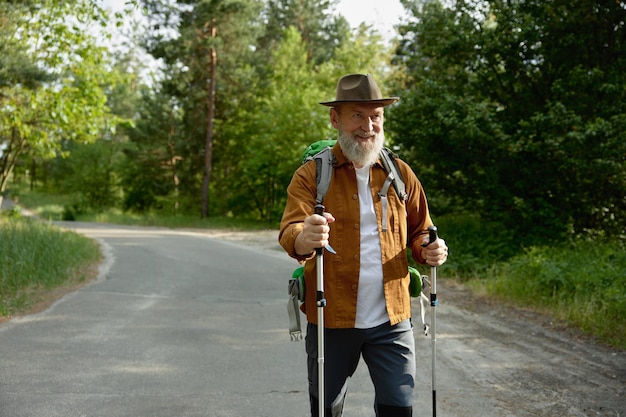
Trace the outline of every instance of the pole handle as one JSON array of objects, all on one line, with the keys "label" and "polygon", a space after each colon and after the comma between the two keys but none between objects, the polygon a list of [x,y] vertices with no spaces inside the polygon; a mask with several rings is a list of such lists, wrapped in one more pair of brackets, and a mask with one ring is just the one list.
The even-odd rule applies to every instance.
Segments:
[{"label": "pole handle", "polygon": [[438,235],[437,234],[438,230],[436,226],[433,225],[428,227],[429,235],[429,244],[437,240],[438,239]]},{"label": "pole handle", "polygon": [[437,231],[438,231],[437,227],[433,225],[428,227],[429,239],[427,243],[422,244],[422,247],[426,247],[438,239]]},{"label": "pole handle", "polygon": [[[314,213],[318,215],[323,216],[325,211],[325,206],[321,204],[316,204],[314,208]],[[318,247],[320,248],[316,248],[315,251],[317,256],[321,256],[323,253],[324,248],[322,247]]]}]

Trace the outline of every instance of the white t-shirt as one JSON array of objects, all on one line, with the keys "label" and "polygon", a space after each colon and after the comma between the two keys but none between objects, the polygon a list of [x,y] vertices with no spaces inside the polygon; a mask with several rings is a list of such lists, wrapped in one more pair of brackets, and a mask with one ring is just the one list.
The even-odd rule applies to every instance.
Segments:
[{"label": "white t-shirt", "polygon": [[374,203],[369,185],[370,167],[356,168],[360,210],[360,269],[355,328],[372,328],[389,321],[384,295],[381,247],[378,231],[378,222],[374,208]]}]

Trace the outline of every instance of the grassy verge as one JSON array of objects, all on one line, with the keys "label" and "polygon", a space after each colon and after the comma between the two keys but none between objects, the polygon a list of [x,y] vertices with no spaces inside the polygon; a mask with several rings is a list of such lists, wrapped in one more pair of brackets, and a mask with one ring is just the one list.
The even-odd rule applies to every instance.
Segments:
[{"label": "grassy verge", "polygon": [[14,203],[20,206],[26,207],[39,218],[47,220],[62,220],[65,205],[68,200],[68,196],[39,192],[36,190],[28,191],[25,185],[17,186],[9,193]]},{"label": "grassy verge", "polygon": [[622,350],[626,349],[626,250],[621,242],[581,241],[548,247],[521,248],[516,245],[514,237],[499,225],[485,222],[474,214],[454,214],[434,219],[440,231],[440,237],[445,239],[450,249],[449,261],[440,269],[440,276],[459,279],[477,293],[506,304],[543,313],[562,326],[579,329],[601,342]]},{"label": "grassy verge", "polygon": [[92,240],[73,232],[63,230],[48,223],[19,216],[13,213],[0,215],[0,288],[0,318],[32,311],[39,304],[49,298],[50,292],[64,286],[78,286],[86,280],[90,272],[90,267],[100,259],[99,245]]},{"label": "grassy verge", "polygon": [[618,246],[607,243],[578,242],[574,244],[556,247],[535,247],[495,267],[491,276],[482,281],[488,293],[501,300],[545,312],[553,316],[556,320],[578,328],[612,346],[626,350],[626,252]]}]

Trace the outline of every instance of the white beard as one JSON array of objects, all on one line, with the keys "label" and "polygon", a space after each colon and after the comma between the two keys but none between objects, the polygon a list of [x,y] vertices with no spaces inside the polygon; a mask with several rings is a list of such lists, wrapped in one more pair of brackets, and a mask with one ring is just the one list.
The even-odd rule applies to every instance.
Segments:
[{"label": "white beard", "polygon": [[383,130],[379,134],[371,133],[375,138],[374,142],[362,143],[354,138],[357,134],[343,132],[340,125],[339,132],[338,141],[346,158],[358,166],[370,166],[376,162],[383,147],[385,139]]}]

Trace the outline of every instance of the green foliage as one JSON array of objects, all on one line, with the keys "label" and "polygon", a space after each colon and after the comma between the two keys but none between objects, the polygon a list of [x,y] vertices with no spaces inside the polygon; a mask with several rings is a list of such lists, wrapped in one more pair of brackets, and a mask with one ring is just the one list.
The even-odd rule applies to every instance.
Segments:
[{"label": "green foliage", "polygon": [[338,0],[301,1],[297,0],[268,0],[263,12],[265,30],[258,42],[259,48],[267,53],[274,51],[283,40],[283,33],[287,28],[292,27],[296,29],[304,43],[306,60],[316,66],[334,59],[336,46],[344,44],[349,35],[349,24],[344,17],[332,13]]},{"label": "green foliage", "polygon": [[399,104],[391,109],[388,126],[394,133],[402,155],[411,163],[424,183],[433,203],[433,210],[480,212],[484,219],[497,222],[514,232],[523,243],[531,245],[548,240],[558,241],[583,234],[626,239],[626,219],[620,215],[626,208],[626,139],[624,125],[626,110],[626,10],[620,2],[602,2],[586,0],[548,2],[528,0],[520,2],[491,1],[484,3],[462,0],[445,7],[441,2],[410,3],[413,17],[400,29],[402,36],[395,60],[408,69],[396,82],[406,90]]},{"label": "green foliage", "polygon": [[71,211],[76,212],[87,210],[101,211],[116,205],[118,198],[117,160],[122,156],[118,150],[119,146],[115,142],[107,141],[98,141],[90,144],[83,144],[67,143],[65,148],[71,153],[72,158],[56,158],[50,165],[50,171],[49,175],[53,180],[57,188],[67,194],[79,196]]},{"label": "green foliage", "polygon": [[[310,142],[334,136],[326,109],[318,103],[334,95],[337,79],[346,72],[367,72],[382,76],[388,61],[378,34],[368,32],[365,27],[356,35],[350,34],[345,19],[331,14],[335,1],[314,2],[274,1],[265,3],[221,0],[212,2],[191,1],[186,8],[168,8],[158,2],[146,2],[155,30],[149,33],[146,41],[152,54],[165,60],[164,79],[141,102],[135,129],[130,130],[122,183],[126,208],[135,210],[162,209],[169,211],[174,205],[180,213],[193,213],[199,211],[202,176],[205,170],[208,121],[208,87],[211,47],[217,55],[217,94],[210,156],[210,174],[209,215],[214,216],[233,216],[273,221],[280,217],[284,204],[286,187],[299,163],[299,155]],[[171,25],[179,21],[179,37],[167,36],[157,28]],[[215,36],[210,35],[212,26],[216,28]]]},{"label": "green foliage", "polygon": [[[156,90],[158,96],[172,115],[157,121],[173,121],[167,128],[156,132],[157,158],[164,154],[172,155],[169,165],[175,185],[171,188],[174,200],[191,203],[190,210],[200,211],[203,178],[207,181],[210,188],[209,209],[211,215],[225,211],[223,202],[228,200],[228,194],[221,193],[220,184],[238,162],[239,156],[238,148],[246,137],[242,135],[245,131],[238,122],[256,102],[259,81],[252,65],[258,58],[254,46],[261,29],[259,19],[262,3],[257,1],[216,0],[212,1],[190,1],[184,6],[178,5],[173,7],[156,2],[146,1],[153,30],[147,32],[146,37],[149,53],[165,62],[164,78]],[[214,56],[217,63],[215,71],[215,114],[211,116],[210,108],[211,88],[211,63]],[[161,27],[178,27],[178,36],[169,36],[160,31]],[[169,149],[163,148],[167,138]],[[214,127],[209,136],[209,125]],[[136,132],[142,136],[146,132]]]},{"label": "green foliage", "polygon": [[574,244],[550,247],[544,246],[533,247],[494,269],[494,276],[486,281],[489,292],[500,298],[521,305],[548,311],[556,317],[583,330],[618,348],[626,348],[626,280],[624,274],[626,270],[626,251],[619,245],[602,243],[591,241],[579,241]]},{"label": "green foliage", "polygon": [[445,276],[459,278],[464,280],[485,275],[498,263],[506,260],[520,251],[519,243],[515,240],[512,232],[498,223],[486,221],[476,214],[462,213],[437,216],[433,219],[439,230],[440,237],[445,240],[447,245],[450,249],[449,258],[445,265]]},{"label": "green foliage", "polygon": [[[136,111],[138,116],[134,127],[127,130],[129,140],[120,146],[125,157],[118,163],[118,174],[120,178],[120,185],[123,190],[122,209],[138,213],[144,213],[154,209],[173,210],[180,205],[180,198],[178,190],[180,164],[184,150],[182,138],[177,134],[182,128],[181,111],[177,109],[174,100],[156,92],[152,94],[145,94],[139,102]],[[171,196],[170,201],[165,201],[165,196]]]},{"label": "green foliage", "polygon": [[[244,169],[243,175],[236,175],[232,178],[240,185],[241,194],[234,193],[232,202],[253,201],[254,205],[247,211],[255,210],[263,220],[274,221],[280,219],[286,198],[285,190],[296,168],[300,165],[302,152],[313,142],[322,139],[334,138],[336,133],[329,124],[328,109],[318,103],[334,96],[337,80],[342,75],[353,72],[368,72],[380,75],[381,86],[386,79],[382,75],[381,63],[385,62],[385,53],[378,34],[365,33],[364,29],[350,37],[339,47],[334,50],[334,59],[315,67],[308,57],[307,44],[295,27],[289,27],[284,32],[283,41],[273,53],[267,86],[261,94],[257,105],[250,115],[250,122],[243,121],[253,133],[241,149],[245,149],[241,163]],[[230,206],[237,215],[245,211],[243,206]]]},{"label": "green foliage", "polygon": [[2,56],[6,65],[0,73],[0,187],[0,191],[5,190],[9,176],[20,159],[28,152],[33,158],[48,159],[59,153],[61,145],[64,141],[94,142],[104,131],[116,125],[117,121],[108,111],[104,87],[115,82],[115,76],[108,66],[106,50],[96,44],[96,38],[85,29],[92,23],[105,26],[108,16],[98,6],[87,0],[63,1],[43,0],[36,2],[4,2],[0,4],[0,30],[3,36]]},{"label": "green foliage", "polygon": [[238,149],[240,161],[235,175],[228,177],[235,184],[230,196],[230,202],[241,202],[241,206],[230,206],[239,213],[254,209],[261,219],[270,220],[280,216],[279,207],[284,201],[284,190],[299,162],[299,155],[306,146],[311,137],[325,137],[330,133],[324,110],[317,102],[322,93],[315,81],[312,65],[307,59],[306,46],[295,28],[291,28],[286,31],[284,40],[273,54],[273,65],[266,87],[257,100],[257,108],[247,115],[248,120],[241,120],[248,138]]},{"label": "green foliage", "polygon": [[50,289],[64,284],[82,268],[100,259],[99,247],[94,241],[70,231],[64,231],[52,225],[27,218],[0,215],[0,282],[0,315],[7,316],[28,308],[36,301],[32,298],[32,294],[41,288]]}]

